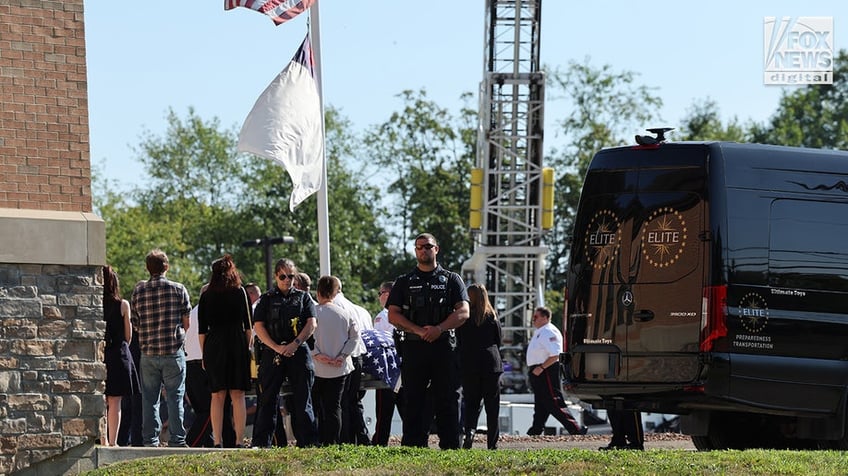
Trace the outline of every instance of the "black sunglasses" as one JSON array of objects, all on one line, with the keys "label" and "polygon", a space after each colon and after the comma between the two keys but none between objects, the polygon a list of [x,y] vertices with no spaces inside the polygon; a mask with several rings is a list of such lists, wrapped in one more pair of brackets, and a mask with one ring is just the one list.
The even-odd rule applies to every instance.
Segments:
[{"label": "black sunglasses", "polygon": [[416,250],[420,250],[424,249],[429,250],[433,249],[436,245],[428,243],[427,244],[421,245],[416,245],[415,248]]},{"label": "black sunglasses", "polygon": [[281,280],[285,280],[287,278],[292,280],[296,277],[295,276],[294,274],[281,274],[277,275],[277,278]]}]

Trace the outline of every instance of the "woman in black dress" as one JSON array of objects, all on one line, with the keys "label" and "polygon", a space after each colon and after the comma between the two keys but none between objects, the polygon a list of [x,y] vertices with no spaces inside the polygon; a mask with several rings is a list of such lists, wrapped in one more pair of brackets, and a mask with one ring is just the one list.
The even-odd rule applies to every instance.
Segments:
[{"label": "woman in black dress", "polygon": [[467,288],[470,304],[470,315],[464,324],[457,329],[463,381],[463,392],[465,404],[465,437],[462,448],[471,448],[475,430],[480,411],[480,403],[482,398],[487,416],[487,449],[496,449],[499,436],[500,377],[503,371],[503,366],[500,354],[500,347],[502,339],[502,329],[496,313],[490,302],[486,288],[481,284],[472,284]]},{"label": "woman in black dress", "polygon": [[107,404],[107,437],[106,446],[117,446],[117,436],[121,418],[121,403],[122,397],[140,394],[140,383],[138,374],[128,345],[132,338],[132,329],[130,321],[130,304],[121,298],[118,276],[110,266],[103,266],[103,272],[104,284],[103,313],[106,324],[104,359],[107,371],[105,392]]},{"label": "woman in black dress", "polygon": [[210,412],[214,442],[217,448],[222,446],[222,431],[225,399],[228,393],[232,402],[233,425],[236,435],[236,447],[241,447],[243,440],[246,421],[245,391],[250,389],[249,342],[251,335],[251,310],[246,293],[241,286],[241,279],[231,256],[227,254],[213,262],[211,276],[208,289],[201,295],[198,307],[198,332],[200,344],[203,351],[203,364],[207,374],[212,398]]}]

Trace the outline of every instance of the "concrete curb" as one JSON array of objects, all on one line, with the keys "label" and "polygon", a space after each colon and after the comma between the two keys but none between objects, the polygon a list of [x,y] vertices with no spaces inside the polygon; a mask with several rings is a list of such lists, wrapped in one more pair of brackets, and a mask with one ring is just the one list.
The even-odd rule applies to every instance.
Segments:
[{"label": "concrete curb", "polygon": [[210,448],[179,448],[157,447],[111,447],[97,446],[95,453],[95,464],[97,468],[103,467],[112,464],[135,459],[177,455],[196,454],[203,454],[212,452],[227,451],[235,450],[235,448],[230,449]]}]

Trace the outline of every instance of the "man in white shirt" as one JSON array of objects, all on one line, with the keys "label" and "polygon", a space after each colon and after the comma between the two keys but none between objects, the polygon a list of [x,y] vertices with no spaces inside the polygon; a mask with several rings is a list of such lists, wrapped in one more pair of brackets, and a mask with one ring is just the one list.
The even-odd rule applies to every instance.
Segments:
[{"label": "man in white shirt", "polygon": [[261,289],[256,283],[250,282],[244,285],[245,291],[249,299],[250,304],[252,309],[255,309],[257,300],[258,301],[261,296]]},{"label": "man in white shirt", "polygon": [[[398,407],[398,411],[402,416],[401,406],[401,396],[399,388],[380,388],[375,391],[375,411],[376,417],[375,432],[372,438],[372,444],[380,446],[387,446],[391,430],[391,424],[396,405]],[[378,294],[378,298],[382,308],[378,314],[374,317],[374,329],[386,332],[393,337],[395,330],[395,326],[390,323],[388,319],[388,310],[386,307],[388,296],[393,286],[393,281],[388,281],[381,284]]]},{"label": "man in white shirt", "polygon": [[395,326],[390,323],[388,319],[388,311],[386,307],[386,302],[393,285],[393,281],[388,281],[383,283],[382,283],[378,293],[378,297],[381,307],[381,309],[374,319],[373,328],[379,330],[391,333],[395,332]]},{"label": "man in white shirt", "polygon": [[526,358],[529,369],[529,380],[534,393],[534,412],[533,423],[527,434],[532,436],[541,435],[549,415],[553,415],[564,427],[571,434],[585,435],[589,428],[580,425],[568,411],[561,388],[561,384],[559,356],[563,348],[563,340],[561,332],[551,322],[551,311],[545,307],[539,307],[534,310],[533,319],[533,324],[536,329],[528,346]]}]

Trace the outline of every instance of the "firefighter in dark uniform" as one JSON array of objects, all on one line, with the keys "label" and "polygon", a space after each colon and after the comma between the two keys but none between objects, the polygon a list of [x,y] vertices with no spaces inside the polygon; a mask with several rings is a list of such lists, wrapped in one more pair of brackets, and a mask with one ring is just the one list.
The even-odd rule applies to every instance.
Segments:
[{"label": "firefighter in dark uniform", "polygon": [[314,377],[314,369],[310,350],[306,342],[311,337],[316,325],[316,312],[314,303],[308,294],[295,288],[291,282],[298,271],[292,260],[282,259],[275,264],[275,287],[261,296],[254,311],[254,331],[261,345],[258,376],[259,398],[255,420],[252,445],[258,447],[269,447],[279,413],[279,395],[282,384],[287,379],[292,386],[293,416],[293,431],[298,447],[316,446],[318,442],[317,425],[313,410],[311,394]]},{"label": "firefighter in dark uniform", "polygon": [[459,365],[454,330],[465,322],[469,315],[468,295],[461,277],[457,274],[446,270],[437,264],[438,244],[433,234],[423,233],[415,239],[416,268],[411,272],[398,278],[390,293],[387,303],[389,322],[404,333],[401,369],[402,383],[406,399],[401,445],[427,448],[430,422],[425,413],[427,394],[431,393],[440,449],[458,449],[460,445],[460,424],[459,420],[460,390]]}]

